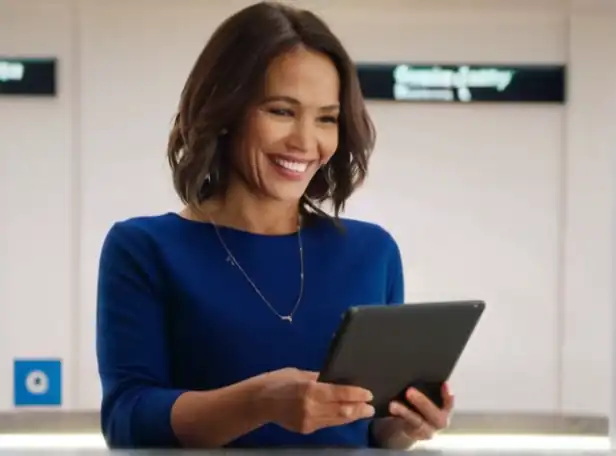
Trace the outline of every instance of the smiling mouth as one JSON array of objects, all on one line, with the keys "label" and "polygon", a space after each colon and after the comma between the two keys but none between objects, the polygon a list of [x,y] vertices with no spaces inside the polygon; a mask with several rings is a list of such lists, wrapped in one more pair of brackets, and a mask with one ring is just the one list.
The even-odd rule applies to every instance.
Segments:
[{"label": "smiling mouth", "polygon": [[269,159],[277,166],[288,172],[299,174],[303,174],[308,168],[310,162],[304,161],[296,161],[281,157],[277,156],[274,156]]}]

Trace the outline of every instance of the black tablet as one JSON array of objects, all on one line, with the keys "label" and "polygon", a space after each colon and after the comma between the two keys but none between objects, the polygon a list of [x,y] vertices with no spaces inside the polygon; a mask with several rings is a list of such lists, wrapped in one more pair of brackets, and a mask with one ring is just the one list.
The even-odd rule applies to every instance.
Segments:
[{"label": "black tablet", "polygon": [[396,398],[409,406],[404,394],[408,387],[415,386],[432,400],[437,406],[442,407],[441,387],[450,377],[485,308],[483,300],[418,303],[393,306],[387,305],[354,306],[346,312],[330,346],[329,352],[318,380],[324,382],[359,386],[370,390],[374,396],[373,404],[377,417],[388,416],[390,402]]}]

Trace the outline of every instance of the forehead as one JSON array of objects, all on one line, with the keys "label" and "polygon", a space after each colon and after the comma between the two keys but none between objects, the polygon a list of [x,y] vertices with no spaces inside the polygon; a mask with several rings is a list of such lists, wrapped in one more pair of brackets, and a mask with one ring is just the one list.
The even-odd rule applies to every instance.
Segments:
[{"label": "forehead", "polygon": [[266,74],[265,83],[265,96],[287,96],[297,99],[301,103],[309,105],[324,106],[338,103],[340,86],[339,76],[335,66],[328,56],[320,53],[302,48],[299,48],[276,58],[270,65]]}]

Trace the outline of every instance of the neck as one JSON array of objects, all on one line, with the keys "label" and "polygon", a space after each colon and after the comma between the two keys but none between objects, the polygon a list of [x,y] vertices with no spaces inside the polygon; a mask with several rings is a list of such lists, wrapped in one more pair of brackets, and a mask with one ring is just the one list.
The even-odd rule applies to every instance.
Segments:
[{"label": "neck", "polygon": [[259,196],[237,187],[231,187],[224,198],[214,199],[203,204],[201,212],[206,216],[210,216],[217,225],[230,227],[259,234],[267,234],[272,235],[293,233],[297,231],[299,216],[299,202],[282,202]]}]

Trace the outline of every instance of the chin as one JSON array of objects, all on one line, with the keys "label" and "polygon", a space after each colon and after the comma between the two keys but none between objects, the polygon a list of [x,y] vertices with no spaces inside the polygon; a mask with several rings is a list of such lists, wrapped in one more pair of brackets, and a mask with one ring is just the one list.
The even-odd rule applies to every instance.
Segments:
[{"label": "chin", "polygon": [[292,204],[297,204],[300,200],[305,192],[305,187],[303,190],[304,191],[275,189],[270,189],[266,192],[270,197],[272,199],[278,202]]}]

